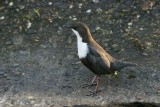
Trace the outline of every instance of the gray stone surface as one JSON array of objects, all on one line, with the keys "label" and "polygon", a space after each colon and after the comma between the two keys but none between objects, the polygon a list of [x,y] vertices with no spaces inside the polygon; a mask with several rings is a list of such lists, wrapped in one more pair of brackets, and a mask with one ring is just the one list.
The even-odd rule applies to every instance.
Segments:
[{"label": "gray stone surface", "polygon": [[[77,1],[71,0],[53,0],[49,1],[45,0],[32,0],[20,1],[22,0],[12,1],[5,0],[0,2],[0,73],[0,107],[48,107],[79,106],[83,107],[96,106],[109,106],[114,107],[125,106],[136,106],[141,103],[141,106],[145,105],[149,105],[152,107],[158,107],[160,102],[160,36],[159,32],[160,28],[160,17],[159,10],[160,4],[158,0],[152,1],[148,0],[147,2],[143,0],[142,1],[110,0]],[[138,67],[134,68],[126,68],[120,71],[118,79],[111,75],[105,76],[102,77],[100,87],[103,90],[96,96],[86,96],[89,90],[93,90],[95,87],[87,88],[81,88],[82,85],[91,81],[94,75],[80,63],[77,56],[76,39],[73,33],[70,30],[62,28],[64,24],[72,23],[73,20],[87,23],[95,39],[111,54],[116,58],[130,61],[138,64]]]}]

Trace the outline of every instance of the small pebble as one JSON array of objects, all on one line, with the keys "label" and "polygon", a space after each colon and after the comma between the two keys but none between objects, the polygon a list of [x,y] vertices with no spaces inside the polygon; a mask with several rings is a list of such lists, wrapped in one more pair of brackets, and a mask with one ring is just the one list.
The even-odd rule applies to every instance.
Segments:
[{"label": "small pebble", "polygon": [[129,21],[128,26],[131,26],[132,24],[132,22],[130,22]]},{"label": "small pebble", "polygon": [[7,40],[6,45],[12,45],[13,43],[13,41],[8,41]]},{"label": "small pebble", "polygon": [[99,0],[93,0],[94,3],[99,3]]},{"label": "small pebble", "polygon": [[14,45],[21,45],[23,42],[23,37],[20,35],[16,35],[18,36],[14,36],[12,39]]},{"label": "small pebble", "polygon": [[19,7],[21,10],[25,8],[25,6],[24,5],[20,5]]},{"label": "small pebble", "polygon": [[75,17],[71,20],[77,20],[77,18]]},{"label": "small pebble", "polygon": [[20,51],[20,54],[25,55],[29,55],[30,53],[31,52],[27,51],[23,50],[25,51]]},{"label": "small pebble", "polygon": [[6,17],[2,16],[1,15],[0,20],[2,20]]},{"label": "small pebble", "polygon": [[69,8],[72,9],[73,7],[73,5],[70,5]]},{"label": "small pebble", "polygon": [[95,10],[99,13],[103,12],[102,11],[102,10],[103,9],[99,8]]},{"label": "small pebble", "polygon": [[32,24],[28,19],[27,21],[27,28],[28,30],[31,26]]},{"label": "small pebble", "polygon": [[160,88],[158,91],[158,95],[160,96]]},{"label": "small pebble", "polygon": [[14,74],[18,76],[19,75],[22,73],[19,71],[14,71]]},{"label": "small pebble", "polygon": [[148,56],[148,54],[146,53],[142,53],[143,56]]},{"label": "small pebble", "polygon": [[36,101],[35,100],[31,100],[30,103],[30,104],[34,104]]},{"label": "small pebble", "polygon": [[13,6],[13,2],[9,2],[9,6]]},{"label": "small pebble", "polygon": [[141,100],[145,97],[139,95],[137,96],[136,97],[137,100]]},{"label": "small pebble", "polygon": [[91,13],[91,9],[89,9],[85,12],[87,13]]},{"label": "small pebble", "polygon": [[20,66],[19,65],[18,63],[15,63],[11,66],[16,67]]},{"label": "small pebble", "polygon": [[82,3],[81,3],[77,6],[79,6],[80,9],[82,7]]},{"label": "small pebble", "polygon": [[137,19],[140,18],[140,15],[137,15]]},{"label": "small pebble", "polygon": [[100,27],[96,27],[96,30],[100,30],[101,28]]},{"label": "small pebble", "polygon": [[0,75],[2,75],[6,73],[6,71],[5,70],[1,70],[0,73]]},{"label": "small pebble", "polygon": [[145,29],[141,28],[139,29],[142,31]]},{"label": "small pebble", "polygon": [[27,99],[32,100],[35,98],[32,96],[28,96]]},{"label": "small pebble", "polygon": [[44,49],[48,47],[45,45],[40,45],[40,47],[44,48]]},{"label": "small pebble", "polygon": [[48,5],[52,5],[52,2],[49,2]]},{"label": "small pebble", "polygon": [[112,48],[114,48],[118,47],[118,44],[114,44],[113,43]]},{"label": "small pebble", "polygon": [[110,29],[109,34],[113,34],[113,31],[111,30]]}]

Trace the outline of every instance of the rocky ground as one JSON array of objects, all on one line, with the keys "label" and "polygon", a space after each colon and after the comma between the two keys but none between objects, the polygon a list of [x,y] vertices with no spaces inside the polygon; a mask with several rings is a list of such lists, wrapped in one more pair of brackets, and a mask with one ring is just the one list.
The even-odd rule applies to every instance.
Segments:
[{"label": "rocky ground", "polygon": [[[0,3],[0,79],[0,107],[66,107],[70,106],[77,107],[105,106],[126,107],[146,106],[151,107],[158,107],[160,102],[160,19],[160,0],[80,0],[21,0],[1,0]],[[122,70],[118,79],[110,75],[102,77],[100,88],[103,90],[96,96],[85,96],[88,94],[88,90],[93,90],[95,87],[87,88],[80,88],[85,83],[89,83],[94,75],[80,63],[77,56],[76,39],[71,30],[63,28],[63,25],[80,21],[85,22],[91,30],[91,32],[98,43],[102,45],[106,50],[116,58],[130,61],[138,64],[139,66],[135,68],[127,68]]]}]

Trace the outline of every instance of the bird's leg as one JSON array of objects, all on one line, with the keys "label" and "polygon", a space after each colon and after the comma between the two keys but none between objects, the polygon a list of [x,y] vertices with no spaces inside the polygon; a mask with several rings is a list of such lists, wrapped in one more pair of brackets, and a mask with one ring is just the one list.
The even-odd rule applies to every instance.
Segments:
[{"label": "bird's leg", "polygon": [[97,92],[99,87],[100,77],[98,77],[96,83],[95,93],[96,92]]},{"label": "bird's leg", "polygon": [[84,84],[82,87],[82,88],[89,87],[94,86],[92,85],[97,85],[97,83],[94,83],[97,78],[98,78],[97,75],[95,75],[92,81],[91,82],[91,83]]},{"label": "bird's leg", "polygon": [[95,80],[98,78],[97,75],[95,75],[91,83],[92,84],[94,84]]},{"label": "bird's leg", "polygon": [[100,77],[97,77],[96,82],[96,87],[94,91],[90,91],[90,94],[86,96],[94,96],[99,92],[102,90],[99,90],[99,87]]}]

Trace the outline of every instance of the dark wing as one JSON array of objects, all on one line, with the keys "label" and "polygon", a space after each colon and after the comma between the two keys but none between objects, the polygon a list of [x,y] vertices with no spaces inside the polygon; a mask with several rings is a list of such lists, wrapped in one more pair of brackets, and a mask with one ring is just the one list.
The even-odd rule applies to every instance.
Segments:
[{"label": "dark wing", "polygon": [[90,45],[88,45],[90,55],[89,53],[87,56],[88,60],[89,58],[90,64],[91,62],[94,66],[95,64],[97,69],[97,66],[99,70],[100,68],[101,72],[103,70],[105,72],[109,71],[110,67],[110,62],[108,58],[107,59],[106,54],[100,51],[95,49],[96,48]]}]

